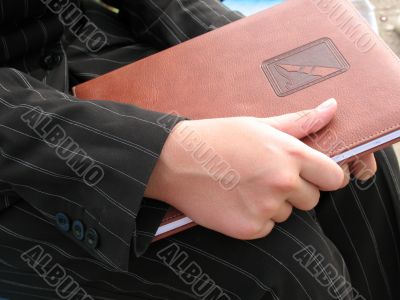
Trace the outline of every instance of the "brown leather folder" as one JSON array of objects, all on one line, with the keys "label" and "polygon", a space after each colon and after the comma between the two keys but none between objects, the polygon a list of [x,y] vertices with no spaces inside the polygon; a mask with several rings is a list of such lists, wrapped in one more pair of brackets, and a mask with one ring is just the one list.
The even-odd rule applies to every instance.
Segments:
[{"label": "brown leather folder", "polygon": [[[75,95],[83,99],[101,99],[129,103],[151,110],[178,114],[195,119],[236,116],[248,116],[265,117],[293,112],[313,107],[329,98],[335,98],[339,105],[336,117],[327,128],[303,141],[339,162],[349,160],[360,154],[371,152],[398,141],[400,137],[400,60],[370,28],[349,1],[341,0],[289,0],[284,3],[233,23],[80,85],[74,88]],[[155,238],[160,238],[193,225],[190,219],[175,211],[170,211]]]}]

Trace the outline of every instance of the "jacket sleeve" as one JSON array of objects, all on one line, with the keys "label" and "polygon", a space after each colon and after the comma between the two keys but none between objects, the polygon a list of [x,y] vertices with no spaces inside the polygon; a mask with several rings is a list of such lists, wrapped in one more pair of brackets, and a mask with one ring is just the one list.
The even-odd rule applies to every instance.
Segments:
[{"label": "jacket sleeve", "polygon": [[[92,255],[119,270],[127,270],[131,253],[138,256],[146,250],[156,229],[167,208],[163,203],[149,199],[142,199],[150,175],[171,129],[182,118],[144,110],[137,107],[106,101],[81,101],[57,91],[14,69],[0,68],[0,181],[11,186],[12,190],[40,212],[60,230],[60,234],[64,234],[82,247]],[[151,219],[147,218],[146,208],[158,208],[158,213],[151,213]],[[144,220],[138,226],[138,219]]]},{"label": "jacket sleeve", "polygon": [[114,6],[119,8],[121,16],[129,26],[134,35],[139,39],[157,44],[162,48],[172,46],[232,22],[241,18],[241,14],[228,8],[219,1],[215,0],[188,0],[184,1],[168,0],[107,0]]}]

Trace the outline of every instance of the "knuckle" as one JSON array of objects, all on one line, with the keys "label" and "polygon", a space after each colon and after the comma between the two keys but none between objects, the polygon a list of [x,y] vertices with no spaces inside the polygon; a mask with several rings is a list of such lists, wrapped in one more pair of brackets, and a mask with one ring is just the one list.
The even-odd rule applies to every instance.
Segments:
[{"label": "knuckle", "polygon": [[275,221],[269,220],[266,224],[265,219],[263,221],[247,222],[247,225],[243,227],[239,233],[238,232],[237,238],[243,240],[251,240],[261,238],[266,236],[271,233],[275,225]]},{"label": "knuckle", "polygon": [[267,223],[267,224],[263,226],[262,230],[255,236],[254,235],[254,239],[261,238],[262,238],[270,234],[274,228],[275,226],[275,222],[272,221],[272,220]]},{"label": "knuckle", "polygon": [[320,196],[320,192],[317,188],[311,196],[304,202],[304,207],[303,205],[302,210],[308,211],[314,209],[317,205],[319,202]]},{"label": "knuckle", "polygon": [[291,214],[288,214],[284,216],[279,217],[281,218],[276,219],[276,222],[279,223],[283,223],[287,221],[289,219],[290,215]]},{"label": "knuckle", "polygon": [[288,151],[289,155],[297,160],[302,160],[306,158],[306,154],[304,150],[296,145],[293,145]]},{"label": "knuckle", "polygon": [[278,210],[280,206],[280,204],[278,200],[275,200],[269,199],[262,202],[260,210],[261,214],[264,216],[274,215]]},{"label": "knuckle", "polygon": [[293,207],[291,205],[282,215],[279,220],[276,220],[280,223],[282,223],[288,220],[291,215],[293,211]]},{"label": "knuckle", "polygon": [[263,229],[263,223],[259,221],[254,221],[248,220],[248,221],[244,223],[244,224],[240,229],[238,233],[238,238],[242,240],[249,240],[255,238],[255,236],[259,235],[260,233]]},{"label": "knuckle", "polygon": [[278,214],[273,217],[273,220],[278,223],[282,223],[286,221],[287,221],[292,214],[293,210],[293,206],[288,203],[286,204],[285,204],[283,208],[282,207]]},{"label": "knuckle", "polygon": [[299,184],[299,177],[297,174],[291,173],[284,173],[280,175],[282,176],[278,176],[275,184],[277,189],[282,192],[290,192],[297,189]]}]

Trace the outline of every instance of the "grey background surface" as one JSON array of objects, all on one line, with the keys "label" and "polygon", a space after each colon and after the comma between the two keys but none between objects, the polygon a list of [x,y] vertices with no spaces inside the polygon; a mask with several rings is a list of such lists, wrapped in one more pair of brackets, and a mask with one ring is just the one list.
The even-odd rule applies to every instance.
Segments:
[{"label": "grey background surface", "polygon": [[[385,41],[386,41],[396,54],[400,56],[400,0],[370,0],[375,7],[375,12],[378,24],[380,34]],[[394,146],[400,160],[400,143]]]}]

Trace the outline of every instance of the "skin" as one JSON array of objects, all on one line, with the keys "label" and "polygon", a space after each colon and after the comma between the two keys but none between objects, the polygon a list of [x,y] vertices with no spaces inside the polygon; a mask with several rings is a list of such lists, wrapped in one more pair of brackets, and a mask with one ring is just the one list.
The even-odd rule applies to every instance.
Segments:
[{"label": "skin", "polygon": [[[327,156],[305,145],[299,139],[316,132],[327,125],[333,118],[337,110],[337,104],[334,99],[330,99],[314,109],[270,118],[239,117],[188,121],[183,121],[177,124],[168,138],[148,183],[145,196],[165,202],[179,209],[198,224],[234,238],[246,240],[260,238],[268,235],[276,224],[287,220],[295,207],[301,210],[311,210],[319,203],[320,191],[333,191],[348,185],[350,172],[364,180],[376,172],[376,163],[373,155],[367,155],[359,159],[358,164],[339,166]],[[195,132],[202,142],[212,149],[241,176],[238,182],[231,190],[223,189],[218,181],[212,178],[204,167],[192,157],[192,153],[182,146],[182,134],[188,130]],[[362,172],[360,167],[368,168],[369,172]],[[316,126],[305,126],[312,123]]]}]

